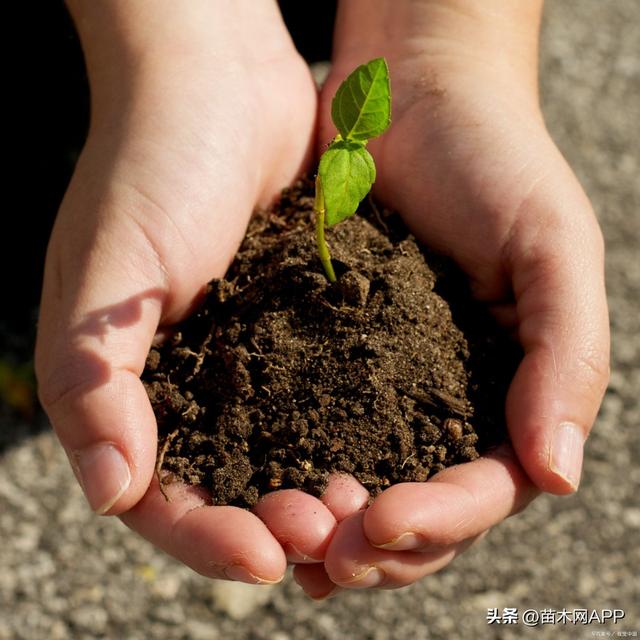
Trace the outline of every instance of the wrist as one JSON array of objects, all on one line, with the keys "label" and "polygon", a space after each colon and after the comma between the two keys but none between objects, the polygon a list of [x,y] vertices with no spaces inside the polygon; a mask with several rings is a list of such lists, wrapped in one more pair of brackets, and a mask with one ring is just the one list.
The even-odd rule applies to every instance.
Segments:
[{"label": "wrist", "polygon": [[379,0],[372,12],[370,0],[341,0],[338,13],[333,55],[335,63],[340,67],[345,59],[351,64],[380,55],[387,57],[401,85],[405,76],[410,86],[416,86],[416,74],[421,80],[430,75],[442,78],[465,76],[483,76],[490,80],[502,79],[511,84],[515,82],[537,99],[538,40],[542,0],[528,0],[524,2],[509,0],[488,0],[481,2],[471,2],[463,0],[429,0],[422,2],[407,0]]},{"label": "wrist", "polygon": [[207,72],[216,70],[219,78],[233,76],[240,77],[254,71],[261,61],[283,56],[293,50],[274,0],[235,0],[231,2],[212,2],[208,0],[113,0],[98,3],[91,0],[66,0],[81,40],[91,89],[93,119],[103,111],[114,113],[122,108],[122,103],[150,89],[157,95],[158,85],[170,93],[179,94],[195,82],[216,82],[215,74]]}]

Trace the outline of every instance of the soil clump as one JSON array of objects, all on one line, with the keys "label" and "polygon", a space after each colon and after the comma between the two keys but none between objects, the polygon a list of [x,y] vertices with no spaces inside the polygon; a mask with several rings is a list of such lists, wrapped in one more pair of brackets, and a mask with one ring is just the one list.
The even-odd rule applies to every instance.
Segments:
[{"label": "soil clump", "polygon": [[448,466],[469,461],[506,438],[503,413],[506,390],[521,355],[483,308],[471,298],[464,277],[447,261],[418,245],[397,216],[366,199],[357,215],[330,230],[327,236],[339,281],[331,286],[324,276],[315,247],[312,181],[302,180],[285,192],[271,210],[255,214],[239,251],[225,278],[210,282],[201,308],[179,326],[167,343],[150,351],[142,378],[155,411],[159,428],[159,465],[163,484],[177,478],[209,489],[214,504],[250,507],[265,493],[282,488],[298,488],[320,496],[330,472],[352,473],[373,495],[398,482],[424,481]]}]

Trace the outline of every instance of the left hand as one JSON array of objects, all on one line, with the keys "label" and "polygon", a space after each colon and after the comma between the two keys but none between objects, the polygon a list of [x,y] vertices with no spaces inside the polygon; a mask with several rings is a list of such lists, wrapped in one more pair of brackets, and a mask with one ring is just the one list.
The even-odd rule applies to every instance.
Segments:
[{"label": "left hand", "polygon": [[[359,64],[384,54],[390,66],[394,110],[392,127],[369,146],[377,165],[376,197],[401,213],[417,238],[439,252],[448,253],[469,276],[475,296],[487,304],[502,324],[519,338],[525,354],[509,390],[505,411],[513,449],[506,445],[489,456],[442,471],[427,483],[401,483],[382,493],[367,510],[344,516],[327,548],[324,565],[297,566],[295,577],[311,596],[322,597],[336,588],[402,587],[444,566],[497,522],[525,507],[540,491],[566,495],[578,488],[584,442],[596,416],[608,380],[609,334],[603,273],[603,240],[589,201],[545,128],[538,104],[535,39],[537,38],[536,16],[516,17],[534,24],[515,23],[494,35],[492,23],[439,11],[447,1],[399,5],[388,14],[358,18],[360,0],[341,5],[332,72],[321,94],[320,146],[323,147],[336,133],[330,121],[330,102],[339,83]],[[424,35],[410,31],[423,22],[444,30],[448,37],[427,30]],[[513,32],[516,44],[502,41],[492,52],[492,37]],[[412,10],[432,12],[429,16],[408,15]],[[482,38],[483,46],[473,49],[473,38]],[[528,38],[522,35],[526,27],[536,32]]]}]

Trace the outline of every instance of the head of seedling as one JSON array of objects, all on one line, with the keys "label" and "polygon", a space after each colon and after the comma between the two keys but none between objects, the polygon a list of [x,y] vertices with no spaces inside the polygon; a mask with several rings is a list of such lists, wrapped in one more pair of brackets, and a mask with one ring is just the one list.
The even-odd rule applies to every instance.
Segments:
[{"label": "head of seedling", "polygon": [[325,228],[330,227],[353,215],[363,199],[369,192],[376,178],[376,171],[373,159],[366,147],[369,140],[382,134],[390,124],[391,98],[388,68],[384,58],[378,58],[360,66],[348,76],[338,89],[332,101],[331,115],[338,133],[321,157],[316,178],[314,207],[316,211],[316,236],[318,252],[329,282],[335,282],[336,278],[325,237]]}]

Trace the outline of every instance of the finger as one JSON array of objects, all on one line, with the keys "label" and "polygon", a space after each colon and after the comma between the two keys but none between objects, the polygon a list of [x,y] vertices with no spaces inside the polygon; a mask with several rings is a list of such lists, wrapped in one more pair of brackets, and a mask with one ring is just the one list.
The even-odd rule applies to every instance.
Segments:
[{"label": "finger", "polygon": [[370,497],[369,493],[366,488],[351,475],[339,473],[341,474],[331,474],[327,487],[320,499],[332,513],[338,522],[358,511],[366,508]]},{"label": "finger", "polygon": [[331,581],[341,587],[351,589],[376,588],[396,588],[408,585],[441,569],[473,543],[473,539],[463,541],[431,552],[419,553],[408,553],[400,551],[388,551],[371,546],[365,535],[363,525],[365,513],[359,512],[344,520],[339,524],[327,551],[324,567]]},{"label": "finger", "polygon": [[148,486],[154,469],[157,436],[155,419],[145,390],[139,379],[159,318],[166,292],[161,285],[154,285],[142,276],[136,280],[122,272],[123,264],[108,263],[99,250],[86,257],[86,271],[80,276],[78,271],[70,278],[58,280],[59,263],[48,262],[39,323],[36,357],[40,398],[63,445],[91,506],[98,514],[118,513],[129,508],[142,497]]},{"label": "finger", "polygon": [[328,508],[317,498],[298,490],[288,489],[267,494],[258,502],[253,511],[265,524],[284,549],[288,561],[294,563],[318,563],[323,561],[327,547],[337,525],[336,519]]},{"label": "finger", "polygon": [[[144,495],[154,471],[157,437],[155,420],[147,395],[139,377],[162,312],[168,301],[168,285],[162,264],[139,226],[114,206],[87,216],[85,226],[62,212],[52,236],[47,258],[36,349],[36,366],[41,400],[64,447],[92,508],[100,514],[115,514],[130,508]],[[72,187],[67,198],[77,198]],[[99,209],[108,205],[96,204]]]},{"label": "finger", "polygon": [[[506,256],[512,277],[519,321],[519,336],[525,355],[516,373],[507,397],[506,415],[512,441],[525,470],[542,490],[562,494],[576,490],[580,479],[584,444],[598,411],[609,377],[609,330],[604,278],[602,237],[587,200],[572,176],[563,176],[562,185],[569,183],[572,188],[545,186],[544,195],[529,203],[522,223],[514,228]],[[538,233],[531,233],[531,225],[537,225]]]},{"label": "finger", "polygon": [[343,589],[331,581],[325,569],[323,564],[314,564],[312,565],[296,565],[293,570],[293,576],[295,580],[301,587],[308,596],[316,600],[323,600],[334,596]]},{"label": "finger", "polygon": [[328,544],[335,530],[337,522],[357,511],[366,507],[369,499],[369,493],[354,477],[346,474],[332,474],[326,489],[319,500],[300,491],[292,490],[278,491],[265,495],[253,510],[260,517],[283,546],[290,562],[297,563],[309,563],[322,562]]},{"label": "finger", "polygon": [[286,558],[281,546],[258,517],[246,510],[235,507],[217,506],[207,506],[207,497],[203,491],[177,483],[164,486],[169,502],[160,492],[157,477],[153,481],[144,497],[130,510],[119,517],[124,523],[163,550],[206,577],[229,579],[254,584],[272,584],[281,581],[286,570]]},{"label": "finger", "polygon": [[364,516],[364,532],[371,544],[382,549],[398,551],[406,550],[425,551],[456,544],[480,534],[509,516],[522,510],[539,492],[524,472],[510,447],[504,446],[488,456],[443,470],[426,483],[402,483],[388,488],[374,500]]}]

